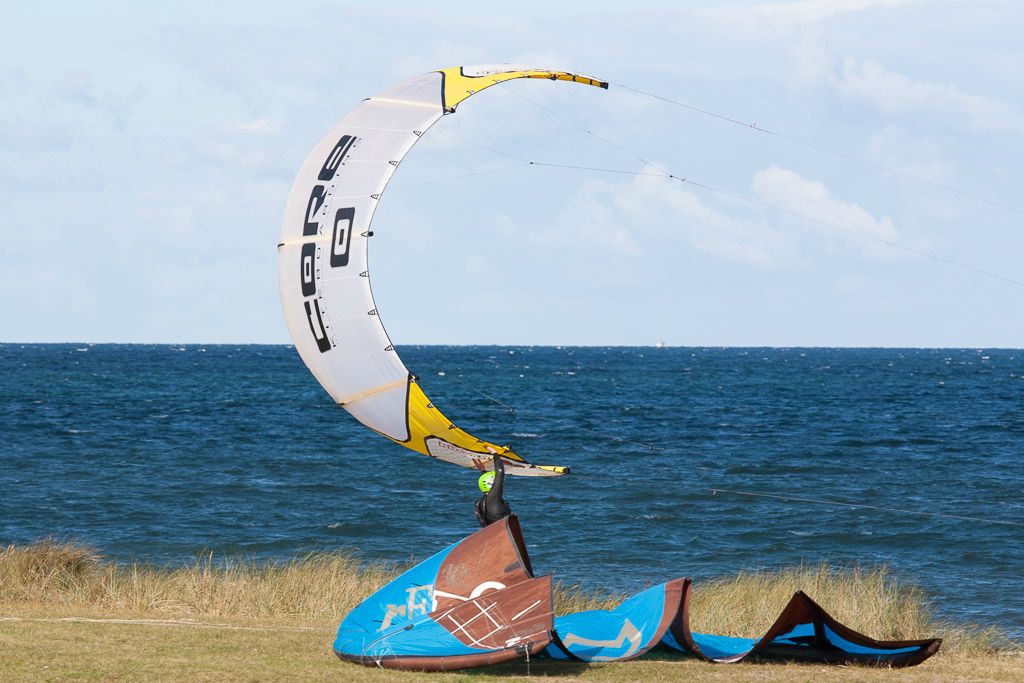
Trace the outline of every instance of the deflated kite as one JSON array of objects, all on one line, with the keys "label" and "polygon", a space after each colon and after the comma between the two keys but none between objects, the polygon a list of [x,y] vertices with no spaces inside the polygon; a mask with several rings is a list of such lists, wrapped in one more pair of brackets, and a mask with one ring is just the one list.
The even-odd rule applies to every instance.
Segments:
[{"label": "deflated kite", "polygon": [[333,647],[340,658],[381,667],[418,670],[448,670],[493,664],[540,653],[550,642],[553,625],[551,577],[534,578],[515,516],[486,527],[410,569],[365,600],[343,620]]},{"label": "deflated kite", "polygon": [[342,622],[333,648],[340,658],[363,664],[410,670],[449,670],[488,665],[542,654],[555,659],[589,662],[619,661],[637,657],[656,648],[679,651],[710,662],[733,663],[749,658],[795,660],[835,664],[872,664],[898,667],[918,664],[937,652],[942,640],[878,641],[843,626],[802,592],[797,592],[765,635],[757,639],[695,633],[689,629],[690,579],[680,578],[649,588],[610,610],[595,610],[553,618],[550,577],[534,578],[517,519],[514,515],[482,529],[402,574],[358,606]]}]

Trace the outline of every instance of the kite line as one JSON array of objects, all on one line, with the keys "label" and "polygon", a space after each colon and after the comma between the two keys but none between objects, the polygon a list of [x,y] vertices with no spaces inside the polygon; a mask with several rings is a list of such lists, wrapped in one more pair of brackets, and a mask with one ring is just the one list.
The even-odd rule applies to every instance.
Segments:
[{"label": "kite line", "polygon": [[[738,193],[712,186],[672,172],[615,143],[585,126],[502,84],[500,90],[514,95],[553,116],[582,131],[605,144],[657,171],[665,178],[791,216],[879,243],[933,260],[1016,285],[1024,287],[1024,281],[1019,280],[987,270],[847,227],[775,205]],[[637,175],[659,175],[642,172],[530,161],[532,165],[592,171]],[[995,204],[1011,210],[1024,212],[1007,205]],[[761,128],[755,129],[765,132],[771,132]],[[732,122],[736,120],[721,116]],[[827,148],[820,148],[826,151],[832,151]],[[884,170],[891,170],[886,167],[880,167]],[[850,157],[855,160],[860,161],[857,157]],[[972,195],[961,193],[976,198]]]},{"label": "kite line", "polygon": [[1024,209],[989,199],[985,197],[943,184],[831,148],[812,142],[764,128],[756,123],[749,123],[687,103],[619,83],[614,83],[615,86],[641,95],[727,122],[731,124],[767,135],[811,149],[865,165],[885,172],[928,185],[932,187],[1024,215]]},{"label": "kite line", "polygon": [[[433,179],[392,188],[398,190],[451,181],[487,174],[502,172],[531,166],[635,176],[655,177],[674,181],[790,216],[878,243],[938,262],[1015,285],[1024,287],[1024,282],[1013,278],[920,249],[782,207],[745,195],[713,186],[682,175],[678,175],[626,150],[584,127],[579,126],[589,134],[638,160],[657,172],[599,167],[532,160],[492,147],[451,135],[441,134],[455,141],[484,149],[501,155],[524,160],[520,163]],[[540,104],[536,105],[547,111],[552,111]],[[554,114],[566,121],[561,115]]]}]

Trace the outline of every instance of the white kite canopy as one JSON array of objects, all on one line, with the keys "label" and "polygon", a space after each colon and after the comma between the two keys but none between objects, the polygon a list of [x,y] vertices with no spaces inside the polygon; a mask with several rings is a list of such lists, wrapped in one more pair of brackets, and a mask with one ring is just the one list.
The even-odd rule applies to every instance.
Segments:
[{"label": "white kite canopy", "polygon": [[497,452],[505,459],[510,475],[555,475],[568,473],[565,467],[532,465],[508,448],[476,438],[458,428],[429,401],[398,356],[379,318],[368,278],[367,247],[373,216],[389,179],[416,141],[443,115],[453,113],[460,102],[490,86],[510,79],[533,78],[570,81],[606,88],[608,83],[566,72],[504,65],[448,68],[411,78],[361,102],[320,141],[301,167],[288,199],[279,249],[279,285],[286,322],[301,358],[333,399],[366,426],[415,451],[463,466],[483,470],[491,467],[491,454]]}]

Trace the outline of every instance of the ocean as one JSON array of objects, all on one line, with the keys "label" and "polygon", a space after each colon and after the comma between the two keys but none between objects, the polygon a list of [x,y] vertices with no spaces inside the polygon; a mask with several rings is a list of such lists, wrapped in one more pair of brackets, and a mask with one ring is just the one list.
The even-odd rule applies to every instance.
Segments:
[{"label": "ocean", "polygon": [[[683,574],[700,580],[803,563],[889,567],[895,578],[922,586],[941,617],[999,627],[1014,638],[1024,635],[1024,351],[994,349],[667,348],[403,346],[398,351],[442,412],[473,434],[510,445],[534,463],[572,466],[570,477],[508,479],[505,496],[520,517],[535,570],[587,589],[630,591]],[[331,402],[290,346],[227,345],[1,344],[0,360],[0,544],[25,544],[48,536],[91,544],[113,560],[172,564],[190,561],[199,553],[275,560],[314,550],[349,548],[368,560],[405,561],[424,558],[475,529],[476,473],[421,456],[372,433]]]}]

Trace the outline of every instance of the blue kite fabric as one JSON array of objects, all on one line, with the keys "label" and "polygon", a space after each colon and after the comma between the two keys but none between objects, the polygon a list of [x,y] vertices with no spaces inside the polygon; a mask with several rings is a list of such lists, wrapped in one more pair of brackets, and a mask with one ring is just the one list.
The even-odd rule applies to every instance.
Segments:
[{"label": "blue kite fabric", "polygon": [[545,654],[557,658],[588,662],[624,660],[639,656],[656,647],[684,652],[709,662],[732,663],[748,659],[770,659],[821,663],[878,665],[901,667],[917,664],[935,654],[941,645],[941,639],[902,641],[877,641],[855,631],[838,622],[803,592],[795,593],[779,617],[763,637],[757,639],[695,633],[689,629],[689,606],[691,601],[692,585],[689,579],[677,579],[648,589],[630,598],[614,609],[586,612],[555,618],[555,635]]},{"label": "blue kite fabric", "polygon": [[544,655],[557,659],[592,662],[625,660],[640,656],[659,644],[676,620],[679,608],[684,602],[690,583],[689,579],[678,579],[652,587],[635,595],[612,610],[593,610],[555,618],[555,633]]},{"label": "blue kite fabric", "polygon": [[449,670],[489,665],[542,654],[553,659],[589,662],[620,661],[638,657],[656,648],[683,652],[709,662],[730,663],[746,660],[778,659],[838,664],[865,664],[898,667],[918,664],[937,652],[942,640],[876,641],[837,622],[803,592],[796,592],[766,635],[757,639],[695,633],[688,628],[692,581],[681,577],[646,589],[610,610],[596,610],[553,617],[551,577],[534,578],[517,518],[512,515],[477,532],[403,573],[357,606],[341,623],[333,648],[341,659],[372,666],[424,671]]},{"label": "blue kite fabric", "polygon": [[549,644],[553,625],[551,577],[533,578],[517,519],[511,516],[481,530],[406,571],[358,605],[341,623],[333,649],[342,659],[373,666],[422,671],[449,670],[488,665],[538,654]]}]

